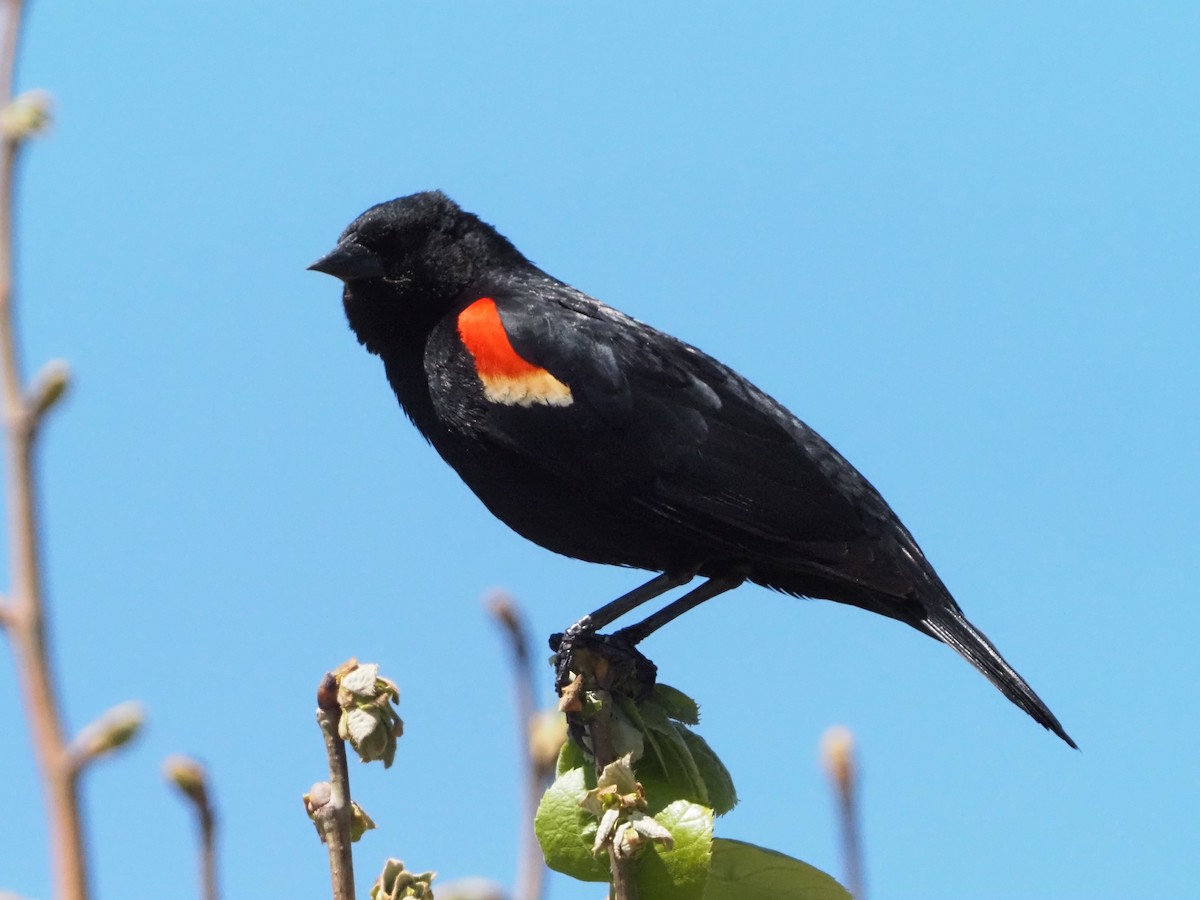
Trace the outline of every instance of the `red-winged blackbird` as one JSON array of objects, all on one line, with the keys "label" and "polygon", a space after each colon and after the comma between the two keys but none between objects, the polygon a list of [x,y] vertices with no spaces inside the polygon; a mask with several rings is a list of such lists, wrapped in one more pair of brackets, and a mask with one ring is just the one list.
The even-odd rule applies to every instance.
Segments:
[{"label": "red-winged blackbird", "polygon": [[345,313],[360,343],[382,359],[391,385],[410,420],[495,515],[527,539],[569,557],[663,573],[582,621],[586,629],[600,628],[645,601],[702,575],[707,581],[644,622],[621,633],[634,643],[678,614],[747,580],[794,595],[835,600],[900,620],[956,649],[1022,710],[1074,747],[1057,719],[983,634],[970,624],[907,530],[872,485],[819,435],[740,375],[695,348],[606,306],[535,267],[501,234],[439,192],[425,192],[373,206],[346,228],[335,249],[310,267],[343,280]]}]

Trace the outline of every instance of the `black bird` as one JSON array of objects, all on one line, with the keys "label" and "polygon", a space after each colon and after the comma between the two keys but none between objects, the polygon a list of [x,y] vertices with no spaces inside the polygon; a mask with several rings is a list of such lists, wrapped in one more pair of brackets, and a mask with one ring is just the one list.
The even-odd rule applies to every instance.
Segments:
[{"label": "black bird", "polygon": [[424,192],[374,206],[349,225],[334,250],[309,267],[344,281],[344,311],[360,343],[382,359],[391,386],[409,419],[491,511],[515,531],[547,549],[578,559],[659,572],[658,577],[582,620],[584,630],[600,628],[641,603],[702,575],[707,581],[644,622],[620,632],[634,643],[676,615],[747,580],[792,595],[834,600],[897,619],[953,647],[1020,708],[1072,746],[1076,746],[1046,705],[964,615],[908,531],[872,485],[826,441],[775,400],[717,360],[584,294],[533,266],[504,236],[440,192]]}]

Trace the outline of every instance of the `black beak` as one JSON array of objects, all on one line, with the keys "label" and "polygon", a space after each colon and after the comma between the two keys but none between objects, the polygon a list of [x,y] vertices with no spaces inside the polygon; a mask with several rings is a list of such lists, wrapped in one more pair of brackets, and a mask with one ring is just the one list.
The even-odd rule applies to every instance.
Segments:
[{"label": "black beak", "polygon": [[345,238],[331,252],[314,262],[307,269],[324,273],[348,282],[354,280],[382,277],[386,275],[382,260],[374,253],[351,238]]}]

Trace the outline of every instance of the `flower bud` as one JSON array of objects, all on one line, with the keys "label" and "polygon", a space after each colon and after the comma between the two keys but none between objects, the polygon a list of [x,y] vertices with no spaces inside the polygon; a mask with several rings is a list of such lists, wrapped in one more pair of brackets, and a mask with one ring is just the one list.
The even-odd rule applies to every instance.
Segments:
[{"label": "flower bud", "polygon": [[362,761],[382,760],[388,768],[394,759],[397,740],[403,733],[403,723],[393,707],[399,702],[399,691],[394,682],[378,675],[378,664],[365,664],[337,671],[337,702],[342,711],[338,726],[339,737],[349,742]]},{"label": "flower bud", "polygon": [[42,135],[50,125],[52,100],[51,95],[45,90],[31,90],[16,96],[0,113],[0,131],[6,139],[17,142]]},{"label": "flower bud", "polygon": [[370,900],[402,900],[402,898],[418,898],[418,900],[433,900],[434,895],[431,886],[435,873],[431,871],[417,874],[405,870],[403,862],[394,858],[389,858],[386,863],[382,872],[370,891]]},{"label": "flower bud", "polygon": [[141,705],[132,701],[115,706],[103,714],[96,720],[82,729],[73,743],[77,753],[84,763],[108,754],[128,743],[136,737],[144,723],[145,714]]},{"label": "flower bud", "polygon": [[208,802],[207,791],[207,777],[204,767],[197,761],[183,755],[172,755],[165,760],[163,766],[164,777],[192,801],[201,806],[206,806]]}]

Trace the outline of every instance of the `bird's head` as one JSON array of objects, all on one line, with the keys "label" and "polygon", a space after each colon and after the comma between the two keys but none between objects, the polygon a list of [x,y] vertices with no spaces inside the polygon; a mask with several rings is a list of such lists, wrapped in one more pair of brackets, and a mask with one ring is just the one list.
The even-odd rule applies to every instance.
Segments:
[{"label": "bird's head", "polygon": [[344,301],[347,317],[360,342],[376,354],[389,344],[419,335],[413,332],[428,331],[490,267],[523,264],[527,262],[508,240],[472,213],[466,212],[439,190],[414,194],[376,205],[362,214],[344,231],[334,249],[308,268],[331,275],[345,282]]}]

